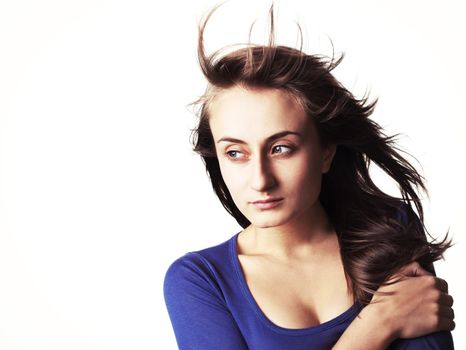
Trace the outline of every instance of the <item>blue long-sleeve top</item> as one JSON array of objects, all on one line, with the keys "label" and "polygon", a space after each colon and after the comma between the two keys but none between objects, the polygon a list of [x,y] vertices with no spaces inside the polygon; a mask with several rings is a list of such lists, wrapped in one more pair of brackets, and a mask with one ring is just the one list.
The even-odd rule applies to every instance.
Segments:
[{"label": "blue long-sleeve top", "polygon": [[[204,350],[241,350],[245,349],[260,350],[297,350],[330,349],[357,315],[361,307],[356,303],[347,310],[333,319],[318,325],[301,329],[290,329],[281,327],[270,321],[260,309],[248,287],[242,272],[237,254],[237,234],[219,245],[188,253],[174,261],[167,270],[164,281],[164,297],[179,348],[183,350],[191,349]],[[451,332],[438,332],[425,336],[409,339],[397,339],[388,349],[427,350],[450,350],[454,348]],[[366,336],[370,337],[370,329]]]}]

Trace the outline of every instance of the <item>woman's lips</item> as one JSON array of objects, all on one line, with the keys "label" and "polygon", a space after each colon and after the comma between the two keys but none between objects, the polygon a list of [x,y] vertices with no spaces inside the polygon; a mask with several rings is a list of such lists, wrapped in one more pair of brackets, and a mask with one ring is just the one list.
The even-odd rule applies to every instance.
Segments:
[{"label": "woman's lips", "polygon": [[275,207],[281,204],[283,199],[284,198],[273,198],[275,199],[261,200],[260,200],[252,202],[252,203],[256,208],[263,209],[270,209]]}]

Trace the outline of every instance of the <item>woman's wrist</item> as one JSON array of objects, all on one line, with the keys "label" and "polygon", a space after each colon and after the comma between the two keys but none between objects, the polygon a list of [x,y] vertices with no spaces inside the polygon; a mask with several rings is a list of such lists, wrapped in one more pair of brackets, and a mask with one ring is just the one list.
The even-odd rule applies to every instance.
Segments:
[{"label": "woman's wrist", "polygon": [[399,331],[393,311],[388,309],[385,303],[381,302],[372,302],[360,311],[360,315],[366,318],[366,324],[373,334],[373,338],[377,340],[384,349],[388,347],[394,340],[398,338]]},{"label": "woman's wrist", "polygon": [[397,337],[397,332],[389,313],[384,308],[380,303],[375,304],[370,304],[365,307],[361,311],[342,335],[332,349],[335,350],[349,350],[356,349],[377,350],[385,350]]}]

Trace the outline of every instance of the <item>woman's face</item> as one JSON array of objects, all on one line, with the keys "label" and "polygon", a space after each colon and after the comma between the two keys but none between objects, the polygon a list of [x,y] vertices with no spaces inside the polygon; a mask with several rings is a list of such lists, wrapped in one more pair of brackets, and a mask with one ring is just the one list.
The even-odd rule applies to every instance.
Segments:
[{"label": "woman's face", "polygon": [[[319,143],[318,135],[314,125],[298,103],[283,91],[273,89],[247,90],[238,86],[224,91],[217,95],[211,105],[209,122],[223,179],[237,207],[253,225],[264,228],[282,225],[307,216],[316,208],[320,191],[322,174],[329,170],[335,147],[322,148]],[[257,201],[273,200],[266,204]]]}]

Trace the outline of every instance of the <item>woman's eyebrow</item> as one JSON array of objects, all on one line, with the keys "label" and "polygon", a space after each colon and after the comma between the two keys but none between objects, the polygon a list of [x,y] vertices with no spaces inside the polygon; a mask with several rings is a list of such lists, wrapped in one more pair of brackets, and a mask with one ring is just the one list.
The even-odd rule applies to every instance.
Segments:
[{"label": "woman's eyebrow", "polygon": [[[274,134],[268,137],[267,136],[266,142],[269,143],[275,140],[288,135],[293,135],[297,136],[301,138],[302,134],[298,132],[285,130]],[[242,140],[236,138],[228,137],[222,137],[216,142],[219,143],[223,141],[242,144],[246,144],[246,142]]]}]

